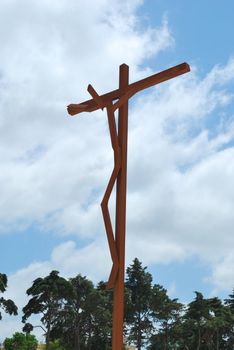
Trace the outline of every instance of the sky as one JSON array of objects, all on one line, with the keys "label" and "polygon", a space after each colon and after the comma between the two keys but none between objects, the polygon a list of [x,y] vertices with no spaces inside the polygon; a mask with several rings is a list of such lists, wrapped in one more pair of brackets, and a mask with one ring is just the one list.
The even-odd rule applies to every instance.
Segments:
[{"label": "sky", "polygon": [[[1,44],[0,65],[0,166],[0,220],[1,272],[8,275],[8,288],[4,296],[14,299],[20,310],[28,302],[25,293],[35,278],[45,276],[55,268],[64,277],[75,277],[79,272],[95,282],[108,279],[111,265],[100,205],[113,165],[113,158],[105,110],[70,118],[65,107],[70,103],[78,103],[89,98],[87,87],[90,82],[100,94],[117,88],[119,64],[126,63],[130,67],[130,83],[183,62],[190,63],[191,72],[137,94],[130,102],[129,119],[126,266],[137,256],[153,275],[154,283],[163,284],[170,296],[186,303],[192,300],[195,290],[202,292],[205,297],[218,296],[225,299],[234,287],[234,237],[233,233],[234,219],[234,72],[233,21],[234,3],[230,0],[221,3],[217,0],[198,1],[176,0],[50,0],[1,0],[0,5],[0,40]],[[22,328],[20,317],[3,316],[0,326],[0,341]],[[114,212],[113,198],[109,209]]]}]

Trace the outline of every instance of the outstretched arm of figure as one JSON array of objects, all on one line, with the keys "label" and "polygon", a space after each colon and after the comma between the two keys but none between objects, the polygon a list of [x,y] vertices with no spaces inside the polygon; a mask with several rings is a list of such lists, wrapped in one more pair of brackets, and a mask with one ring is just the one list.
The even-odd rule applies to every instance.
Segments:
[{"label": "outstretched arm of figure", "polygon": [[[127,90],[123,92],[121,89],[114,90],[105,94],[100,97],[105,105],[110,101],[121,99],[121,97],[130,92],[134,92],[133,94],[137,93],[140,91],[173,78],[177,76],[181,75],[190,71],[190,67],[187,63],[183,63],[168,69],[160,72],[148,77],[128,85]],[[91,112],[100,108],[100,106],[94,98],[93,99],[85,101],[79,104],[71,104],[67,107],[68,109],[68,113],[73,116],[79,113],[84,112]],[[132,96],[128,97],[129,98]],[[117,103],[118,104],[119,100]]]}]

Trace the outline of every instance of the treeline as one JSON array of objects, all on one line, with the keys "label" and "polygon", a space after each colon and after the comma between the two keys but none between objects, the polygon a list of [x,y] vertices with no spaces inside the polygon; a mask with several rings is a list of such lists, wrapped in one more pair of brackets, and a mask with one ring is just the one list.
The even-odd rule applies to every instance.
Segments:
[{"label": "treeline", "polygon": [[[176,299],[172,299],[167,295],[167,290],[158,284],[153,284],[152,276],[136,257],[126,271],[125,296],[125,334],[126,344],[135,344],[138,350],[144,349],[153,350],[234,350],[234,290],[227,300],[222,301],[217,297],[205,299],[201,292],[195,292],[195,299],[185,306]],[[96,288],[91,281],[80,274],[73,278],[67,279],[60,277],[58,271],[52,271],[49,275],[43,278],[37,278],[26,292],[29,297],[29,301],[24,307],[22,320],[25,337],[36,327],[42,327],[45,336],[46,350],[111,350],[112,314],[112,291],[106,289],[106,282],[99,282]],[[6,300],[0,297],[0,307],[10,314],[17,315],[17,307],[12,300]],[[0,292],[5,292],[7,285],[7,276],[0,273]],[[31,316],[39,314],[41,324],[33,324],[29,322]],[[14,341],[6,338],[5,347]],[[26,347],[22,350],[32,350],[32,344],[30,349]],[[7,350],[16,349],[8,346]]]}]

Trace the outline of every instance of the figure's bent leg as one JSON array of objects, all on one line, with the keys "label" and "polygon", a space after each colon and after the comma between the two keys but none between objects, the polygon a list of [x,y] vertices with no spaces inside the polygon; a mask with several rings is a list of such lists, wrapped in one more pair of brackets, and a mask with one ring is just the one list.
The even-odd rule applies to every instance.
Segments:
[{"label": "figure's bent leg", "polygon": [[101,204],[102,211],[109,245],[113,264],[112,270],[107,284],[107,288],[113,288],[118,272],[119,264],[118,257],[115,240],[109,212],[108,207],[108,202],[116,180],[121,166],[121,160],[120,149],[118,143],[118,139],[115,120],[114,113],[112,108],[112,104],[107,107],[108,120],[109,126],[112,146],[114,153],[114,168]]},{"label": "figure's bent leg", "polygon": [[[114,167],[103,198],[101,204],[102,212],[106,231],[110,252],[113,264],[112,268],[107,285],[107,288],[113,288],[117,277],[119,266],[119,262],[113,230],[109,211],[108,206],[109,199],[112,191],[120,169],[121,167],[121,161],[120,148],[118,142],[118,138],[115,120],[113,104],[111,102],[106,107],[107,111],[108,121],[110,133],[112,147],[114,152]],[[87,89],[97,104],[100,108],[104,108],[104,105],[102,99],[90,84]]]}]

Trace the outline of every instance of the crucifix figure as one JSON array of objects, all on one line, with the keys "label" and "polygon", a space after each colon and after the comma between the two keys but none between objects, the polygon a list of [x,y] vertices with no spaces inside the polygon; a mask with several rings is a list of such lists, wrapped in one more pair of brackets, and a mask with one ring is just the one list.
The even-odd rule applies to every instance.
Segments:
[{"label": "crucifix figure", "polygon": [[[123,350],[123,327],[124,305],[124,281],[125,259],[125,235],[126,213],[126,189],[127,167],[127,147],[128,125],[128,100],[135,94],[140,91],[183,74],[189,72],[191,67],[186,63],[181,64],[133,83],[129,85],[129,67],[125,64],[121,65],[119,71],[119,88],[110,92],[100,96],[90,84],[88,87],[88,91],[93,98],[79,104],[70,104],[67,109],[69,114],[73,116],[82,112],[92,112],[99,109],[106,109],[112,146],[114,154],[114,167],[107,187],[101,203],[102,212],[112,261],[112,268],[106,288],[113,288],[114,292],[113,315],[112,346],[112,350]],[[115,231],[113,229],[108,208],[108,202],[115,183],[116,181],[116,204]],[[116,127],[115,116],[115,112],[118,108],[118,128]]]}]

